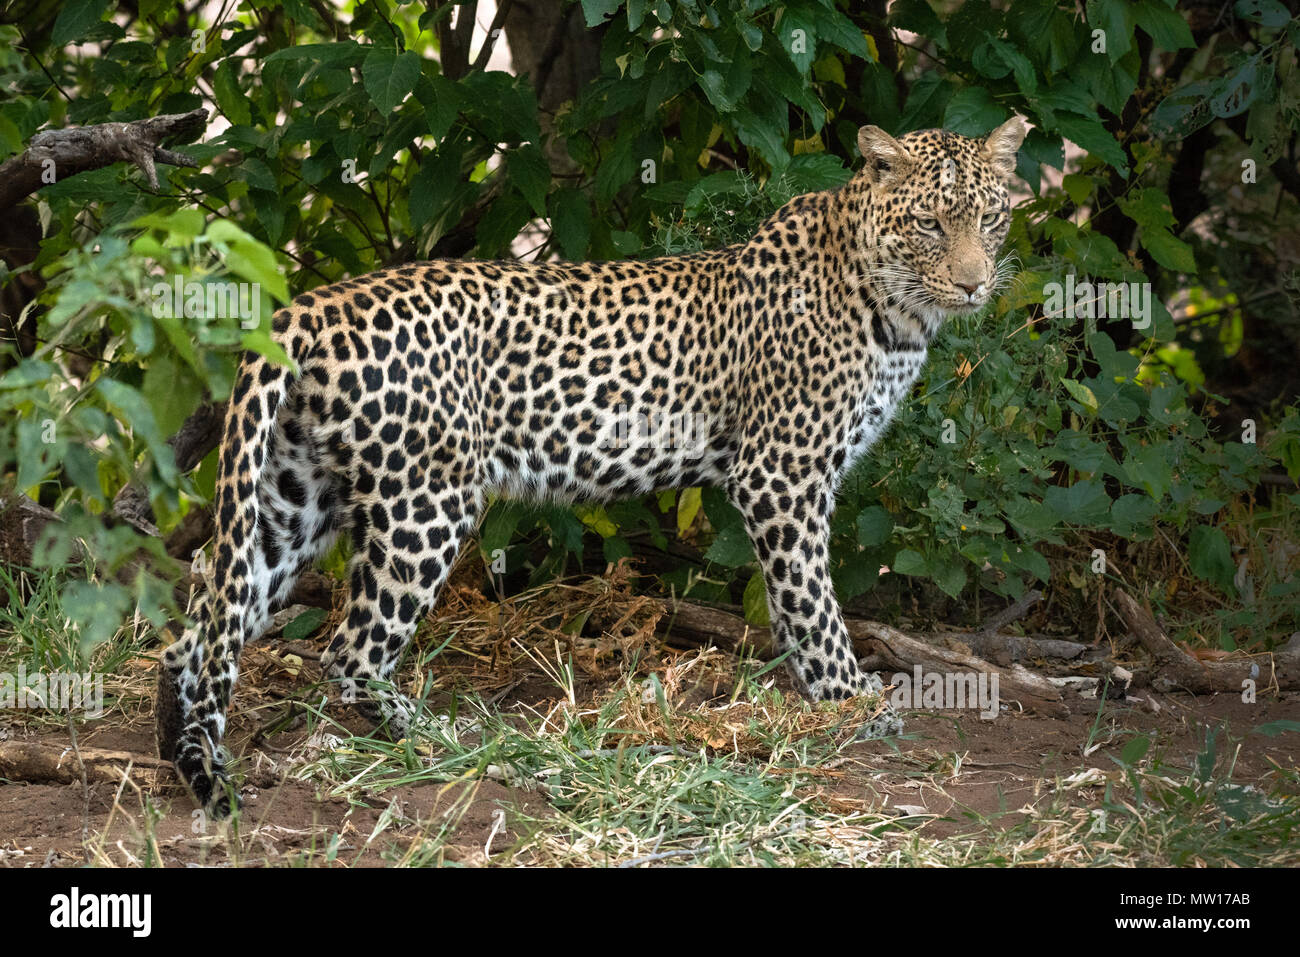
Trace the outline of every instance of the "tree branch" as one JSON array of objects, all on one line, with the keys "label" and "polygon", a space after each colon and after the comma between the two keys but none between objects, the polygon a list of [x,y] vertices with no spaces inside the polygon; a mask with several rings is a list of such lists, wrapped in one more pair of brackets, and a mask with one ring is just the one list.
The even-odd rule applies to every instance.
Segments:
[{"label": "tree branch", "polygon": [[108,123],[85,127],[45,131],[34,135],[25,151],[0,165],[0,210],[8,209],[42,187],[80,173],[122,162],[132,162],[144,172],[151,189],[158,190],[156,163],[196,169],[197,163],[185,155],[161,147],[163,141],[192,141],[205,127],[207,110],[197,109],[184,114],[171,114],[125,123]]}]

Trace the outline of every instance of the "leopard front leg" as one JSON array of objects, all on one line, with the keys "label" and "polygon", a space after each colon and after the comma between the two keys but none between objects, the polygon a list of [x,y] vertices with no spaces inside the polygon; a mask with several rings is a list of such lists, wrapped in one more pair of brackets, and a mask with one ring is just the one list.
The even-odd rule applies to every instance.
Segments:
[{"label": "leopard front leg", "polygon": [[[741,513],[763,571],[773,635],[781,652],[789,652],[787,667],[813,700],[835,700],[882,691],[882,680],[858,665],[835,593],[829,570],[830,515],[834,496],[829,482],[805,480],[799,484],[783,477],[774,462],[734,478],[727,491]],[[865,731],[863,737],[878,737],[902,733],[902,723],[894,709],[887,707]]]}]

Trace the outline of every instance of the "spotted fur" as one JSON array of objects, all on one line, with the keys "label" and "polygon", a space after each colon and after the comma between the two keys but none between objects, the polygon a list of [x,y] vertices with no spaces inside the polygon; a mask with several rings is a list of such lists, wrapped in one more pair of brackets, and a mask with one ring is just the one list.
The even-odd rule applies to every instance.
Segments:
[{"label": "spotted fur", "polygon": [[[292,367],[249,353],[238,371],[222,442],[215,508],[217,532],[208,593],[194,628],[166,650],[160,674],[159,745],[202,804],[220,816],[232,807],[220,745],[241,649],[259,635],[300,574],[343,532],[352,537],[348,606],[322,660],[325,671],[400,736],[411,718],[410,705],[386,685],[421,617],[432,607],[465,539],[474,532],[489,494],[566,502],[630,497],[658,489],[709,484],[723,487],[744,519],[764,574],[774,633],[798,682],[813,699],[839,699],[881,688],[856,662],[828,572],[830,522],[838,481],[879,436],[921,370],[927,347],[946,315],[982,307],[1005,277],[994,265],[1010,219],[1005,185],[1025,130],[1017,117],[982,140],[930,129],[895,139],[873,126],[859,132],[864,169],[839,190],[801,195],[774,214],[749,242],[712,252],[642,261],[547,263],[436,261],[390,269],[305,293],[273,318],[274,337],[292,359]],[[618,430],[620,410],[635,423],[676,423],[678,441],[662,441],[654,426]],[[902,724],[889,712],[876,730],[897,733]]]}]

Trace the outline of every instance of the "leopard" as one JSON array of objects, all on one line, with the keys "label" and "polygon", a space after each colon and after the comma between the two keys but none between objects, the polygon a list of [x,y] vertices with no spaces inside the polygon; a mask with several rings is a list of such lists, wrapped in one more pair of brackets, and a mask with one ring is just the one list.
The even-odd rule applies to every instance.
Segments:
[{"label": "leopard", "polygon": [[[856,132],[862,166],[837,187],[796,196],[764,221],[750,240],[716,249],[653,258],[598,261],[438,260],[404,264],[309,290],[272,315],[271,339],[284,353],[245,351],[235,376],[219,448],[212,549],[204,594],[184,631],[160,656],[156,718],[157,748],[207,813],[224,819],[240,807],[223,739],[243,647],[260,636],[301,575],[347,534],[346,606],[320,660],[325,677],[397,740],[409,733],[416,707],[391,681],[419,622],[432,610],[464,543],[473,537],[487,505],[499,498],[555,503],[625,499],[660,490],[708,486],[721,489],[740,515],[762,575],[773,642],[798,690],[816,702],[881,693],[883,682],[857,662],[831,576],[831,521],[841,480],[879,439],[921,373],[929,347],[949,317],[982,311],[1009,280],[1011,256],[1000,257],[1012,217],[1009,184],[1027,128],[1015,116],[982,137],[931,128],[894,136],[871,124]],[[873,730],[880,735],[901,734],[901,720],[886,702]]]}]

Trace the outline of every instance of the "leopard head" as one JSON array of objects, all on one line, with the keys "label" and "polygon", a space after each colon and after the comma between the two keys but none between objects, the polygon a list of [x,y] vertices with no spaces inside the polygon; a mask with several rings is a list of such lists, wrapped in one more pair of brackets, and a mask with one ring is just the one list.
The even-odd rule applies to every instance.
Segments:
[{"label": "leopard head", "polygon": [[1018,115],[982,138],[972,138],[941,130],[923,130],[895,138],[875,126],[862,127],[857,144],[866,161],[858,177],[867,190],[867,236],[870,271],[889,298],[917,312],[947,314],[971,312],[985,305],[1011,274],[1011,261],[996,258],[1007,234],[1011,216],[1007,182],[1016,165],[1016,153],[1027,131]]}]

